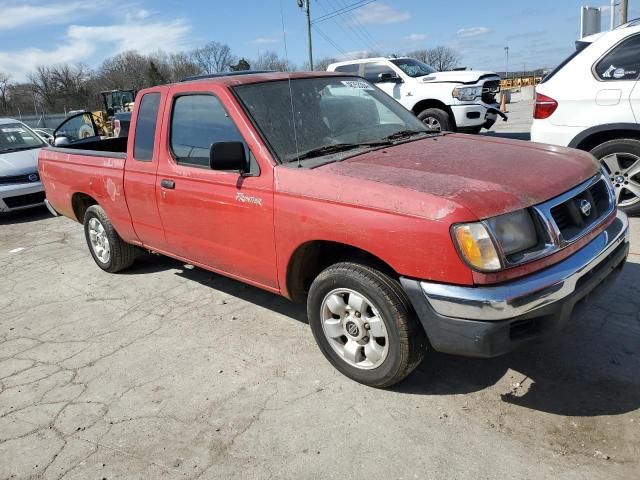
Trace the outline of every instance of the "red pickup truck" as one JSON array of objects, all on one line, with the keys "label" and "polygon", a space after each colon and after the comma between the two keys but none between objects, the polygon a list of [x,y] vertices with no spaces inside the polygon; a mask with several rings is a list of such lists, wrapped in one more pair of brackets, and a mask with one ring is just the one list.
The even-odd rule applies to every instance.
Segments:
[{"label": "red pickup truck", "polygon": [[387,387],[403,379],[420,363],[427,345],[438,351],[478,357],[498,356],[524,343],[555,332],[571,317],[575,305],[602,284],[609,283],[625,262],[629,247],[627,217],[617,210],[610,180],[588,153],[551,146],[460,134],[430,132],[414,115],[363,78],[326,73],[255,73],[202,78],[140,91],[137,99],[128,140],[86,136],[92,121],[87,113],[71,118],[56,131],[55,147],[43,149],[38,162],[50,209],[83,224],[90,253],[100,268],[113,273],[131,266],[139,249],[161,253],[307,304],[310,328],[323,354],[341,373],[368,386]]}]

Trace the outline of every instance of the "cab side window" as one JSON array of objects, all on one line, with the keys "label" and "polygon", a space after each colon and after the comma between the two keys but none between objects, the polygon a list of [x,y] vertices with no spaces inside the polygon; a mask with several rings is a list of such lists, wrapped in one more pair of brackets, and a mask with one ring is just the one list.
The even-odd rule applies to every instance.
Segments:
[{"label": "cab side window", "polygon": [[595,70],[598,79],[605,81],[633,81],[638,78],[640,71],[640,34],[627,39],[615,47],[596,65]]},{"label": "cab side window", "polygon": [[160,101],[160,93],[148,93],[143,96],[141,101],[137,119],[134,143],[134,159],[138,161],[152,161],[153,157],[158,112]]},{"label": "cab side window", "polygon": [[380,82],[379,75],[385,73],[391,74],[394,78],[396,75],[395,71],[391,69],[388,65],[378,62],[373,62],[371,63],[366,63],[364,66],[364,78],[373,83]]},{"label": "cab side window", "polygon": [[199,94],[178,96],[174,101],[171,121],[170,144],[176,163],[204,167],[209,167],[209,152],[212,144],[218,142],[244,141],[236,126],[226,112],[220,101],[214,95]]}]

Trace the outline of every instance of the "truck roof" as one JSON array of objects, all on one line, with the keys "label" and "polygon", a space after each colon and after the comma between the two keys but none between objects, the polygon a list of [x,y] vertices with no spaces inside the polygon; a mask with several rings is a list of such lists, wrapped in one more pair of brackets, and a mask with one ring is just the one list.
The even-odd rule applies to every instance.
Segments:
[{"label": "truck roof", "polygon": [[356,59],[348,60],[337,62],[330,64],[327,68],[335,67],[337,66],[353,64],[366,63],[378,61],[389,61],[399,59],[404,59],[412,57],[400,56],[398,57],[373,57]]},{"label": "truck roof", "polygon": [[196,82],[202,82],[219,84],[231,87],[246,84],[261,83],[281,80],[307,78],[312,78],[332,76],[345,76],[345,73],[338,73],[322,71],[300,71],[296,72],[258,72],[239,75],[206,76],[184,80],[181,84]]}]

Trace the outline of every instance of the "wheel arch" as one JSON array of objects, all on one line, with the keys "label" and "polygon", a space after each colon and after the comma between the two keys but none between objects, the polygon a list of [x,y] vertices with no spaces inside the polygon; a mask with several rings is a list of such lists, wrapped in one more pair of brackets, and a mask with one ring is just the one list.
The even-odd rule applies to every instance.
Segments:
[{"label": "wheel arch", "polygon": [[81,192],[77,192],[72,195],[71,199],[71,203],[72,209],[74,213],[75,218],[79,223],[83,223],[86,211],[90,206],[99,204],[97,200],[91,196],[85,193]]},{"label": "wheel arch", "polygon": [[439,100],[431,98],[421,100],[414,105],[411,111],[416,115],[428,108],[436,108],[445,111],[450,117],[451,122],[454,128],[456,127],[455,117],[452,110],[450,106]]},{"label": "wheel arch", "polygon": [[310,285],[320,272],[329,266],[342,261],[358,262],[378,269],[394,278],[399,278],[398,273],[386,262],[374,254],[355,246],[338,242],[323,240],[314,240],[306,242],[295,249],[288,262],[286,272],[286,286],[288,297],[294,301],[301,301],[305,299]]},{"label": "wheel arch", "polygon": [[585,130],[579,134],[569,143],[569,147],[585,151],[589,151],[598,145],[610,140],[625,138],[629,138],[640,139],[640,125],[632,123],[615,123],[613,124],[599,125]]}]

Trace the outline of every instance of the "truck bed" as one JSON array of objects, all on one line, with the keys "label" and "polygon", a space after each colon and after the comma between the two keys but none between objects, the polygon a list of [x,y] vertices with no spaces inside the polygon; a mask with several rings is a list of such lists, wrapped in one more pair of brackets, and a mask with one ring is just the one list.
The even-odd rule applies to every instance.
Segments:
[{"label": "truck bed", "polygon": [[125,158],[127,151],[127,137],[119,137],[106,139],[83,141],[60,147],[49,147],[45,149],[62,153],[81,154],[87,156],[109,157],[116,158]]}]

